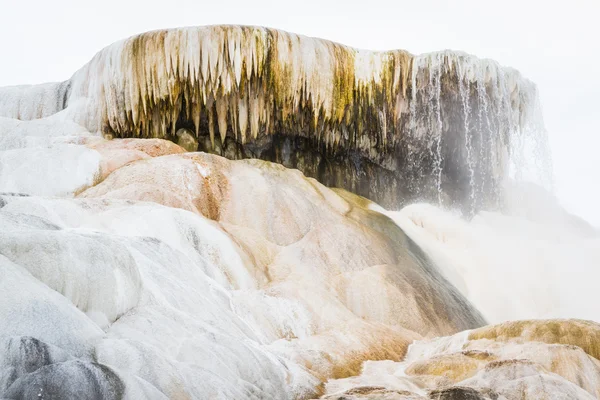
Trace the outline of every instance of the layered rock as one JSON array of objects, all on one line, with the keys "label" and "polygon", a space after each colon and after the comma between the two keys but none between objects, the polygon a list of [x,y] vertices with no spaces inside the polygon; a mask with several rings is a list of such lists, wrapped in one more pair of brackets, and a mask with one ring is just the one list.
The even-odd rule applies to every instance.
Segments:
[{"label": "layered rock", "polygon": [[510,322],[460,333],[456,336],[418,342],[412,344],[404,361],[400,363],[386,362],[367,362],[360,376],[329,382],[327,399],[450,399],[592,399],[600,397],[600,362],[596,357],[596,337],[600,331],[600,325],[589,321],[569,320],[538,320]]},{"label": "layered rock", "polygon": [[464,54],[450,51],[415,56],[403,51],[369,52],[318,39],[257,27],[212,26],[148,32],[111,45],[100,52],[67,82],[39,87],[0,88],[0,115],[24,120],[49,116],[65,108],[71,119],[93,132],[101,132],[108,136],[168,138],[179,142],[183,131],[188,138],[197,137],[185,146],[235,159],[260,158],[295,168],[329,186],[341,187],[367,197],[384,205],[396,208],[415,199],[426,199],[470,210],[496,206],[498,185],[509,173],[509,160],[519,160],[524,141],[544,147],[545,142],[535,86],[514,70]]}]

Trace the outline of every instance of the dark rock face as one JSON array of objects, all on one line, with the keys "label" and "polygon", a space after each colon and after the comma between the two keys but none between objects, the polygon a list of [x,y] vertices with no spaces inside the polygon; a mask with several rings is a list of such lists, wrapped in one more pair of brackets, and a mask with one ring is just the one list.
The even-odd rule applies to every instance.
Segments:
[{"label": "dark rock face", "polygon": [[25,374],[33,372],[42,367],[53,363],[57,361],[63,361],[65,358],[55,353],[59,353],[46,344],[32,337],[21,337],[19,338],[12,338],[6,341],[5,346],[5,356],[9,354],[13,357],[12,362],[19,376]]},{"label": "dark rock face", "polygon": [[32,337],[9,337],[0,342],[0,398],[16,400],[35,399],[55,400],[70,399],[85,399],[90,400],[119,399],[123,397],[125,386],[117,374],[105,365],[79,359],[75,359],[65,351],[55,346],[50,345]]},{"label": "dark rock face", "polygon": [[433,400],[495,400],[499,397],[496,393],[490,392],[484,394],[473,388],[456,386],[432,391],[430,394],[430,399]]},{"label": "dark rock face", "polygon": [[356,151],[340,149],[336,150],[330,149],[314,140],[292,135],[274,134],[276,135],[265,136],[260,140],[243,144],[228,136],[223,145],[219,138],[215,138],[215,148],[211,147],[209,136],[200,136],[199,151],[220,155],[233,160],[249,158],[256,158],[281,164],[288,168],[294,168],[330,187],[338,187],[359,194],[385,206],[394,207],[411,200],[412,194],[402,182],[406,181],[401,175],[379,165]]},{"label": "dark rock face", "polygon": [[33,337],[11,337],[0,342],[0,393],[3,393],[14,381],[23,376],[32,373],[45,366],[56,363],[65,361],[72,358],[59,348],[49,345]]},{"label": "dark rock face", "polygon": [[[105,365],[76,360],[53,364],[44,366],[31,373],[25,375],[16,380],[6,391],[2,396],[7,399],[22,400],[40,398],[47,400],[65,400],[70,399],[93,400],[117,400],[123,397],[125,390],[125,385],[113,371]],[[38,359],[37,363],[42,363],[44,359]]]}]

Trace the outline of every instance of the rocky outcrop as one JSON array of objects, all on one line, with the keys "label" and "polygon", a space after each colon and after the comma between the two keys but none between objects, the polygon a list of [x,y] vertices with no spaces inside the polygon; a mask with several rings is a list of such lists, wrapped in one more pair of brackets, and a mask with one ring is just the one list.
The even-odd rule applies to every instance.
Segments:
[{"label": "rocky outcrop", "polygon": [[440,399],[575,399],[592,399],[600,397],[600,362],[595,356],[595,338],[600,331],[600,325],[589,321],[571,320],[538,320],[534,321],[516,321],[460,333],[452,337],[417,342],[412,344],[404,361],[400,363],[380,362],[366,363],[360,376],[328,383],[328,392],[335,392],[323,397],[327,399],[370,399],[369,391],[364,391],[364,387],[375,387],[381,393],[402,393],[403,398],[397,394],[389,399],[415,398]]},{"label": "rocky outcrop", "polygon": [[512,69],[462,53],[448,51],[416,56],[401,50],[382,52],[362,51],[331,42],[265,28],[230,26],[214,26],[149,32],[121,41],[102,50],[67,82],[36,87],[0,88],[0,116],[25,120],[49,116],[64,109],[67,117],[93,132],[101,132],[108,137],[167,138],[179,143],[185,131],[185,148],[218,154],[231,159],[259,158],[297,169],[329,186],[342,187],[390,207],[398,207],[416,199],[425,199],[470,210],[497,206],[499,183],[508,175],[508,161],[524,142],[546,145],[535,86]]}]

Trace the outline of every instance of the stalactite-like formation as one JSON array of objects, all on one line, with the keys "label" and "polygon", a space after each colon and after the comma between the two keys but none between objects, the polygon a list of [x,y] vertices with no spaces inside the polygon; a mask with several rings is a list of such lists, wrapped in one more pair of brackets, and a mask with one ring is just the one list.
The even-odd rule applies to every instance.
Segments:
[{"label": "stalactite-like formation", "polygon": [[[409,149],[405,168],[417,175],[424,171],[433,176],[433,183],[425,189],[436,189],[426,197],[438,197],[438,202],[443,203],[442,196],[447,195],[477,208],[486,202],[499,200],[498,183],[509,174],[509,161],[517,162],[516,169],[527,168],[527,162],[522,159],[526,144],[535,147],[540,158],[546,161],[550,158],[545,147],[547,143],[535,85],[522,77],[516,70],[502,67],[494,61],[478,59],[465,53],[444,51],[414,57],[410,85],[411,89],[409,127],[406,132]],[[418,192],[423,189],[422,182],[414,177],[409,181],[416,184],[411,191]],[[538,171],[540,182],[548,179],[543,175],[550,172],[546,165]]]},{"label": "stalactite-like formation", "polygon": [[296,167],[328,184],[344,187],[390,206],[418,198],[464,205],[472,209],[490,203],[499,182],[507,173],[507,160],[512,146],[538,116],[534,111],[537,98],[535,86],[514,70],[461,53],[445,52],[414,56],[402,50],[375,52],[359,50],[327,41],[260,27],[210,26],[148,32],[116,43],[102,50],[68,82],[68,100],[64,105],[79,104],[74,119],[91,130],[118,137],[156,137],[177,140],[176,132],[184,127],[197,136],[200,149],[234,158],[255,157],[281,162],[288,167]]},{"label": "stalactite-like formation", "polygon": [[199,134],[207,130],[213,143],[215,135],[219,134],[222,142],[228,134],[243,144],[260,136],[278,133],[297,135],[312,138],[328,147],[347,146],[370,152],[384,149],[397,133],[409,80],[412,56],[404,51],[378,53],[360,51],[330,42],[263,28],[226,26],[215,26],[151,32],[130,38],[105,49],[73,77],[73,97],[86,96],[98,100],[97,128],[121,136],[166,137],[175,133],[178,124],[187,126]]}]

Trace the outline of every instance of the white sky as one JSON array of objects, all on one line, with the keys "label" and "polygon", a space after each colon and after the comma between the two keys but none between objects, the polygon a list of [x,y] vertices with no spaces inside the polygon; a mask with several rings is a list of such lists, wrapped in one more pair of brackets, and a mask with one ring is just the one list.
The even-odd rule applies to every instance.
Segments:
[{"label": "white sky", "polygon": [[147,0],[143,1],[113,0],[0,0],[0,86],[62,80],[66,79],[103,47],[122,38],[153,29],[193,25],[224,24],[262,25],[332,40],[356,47],[374,50],[404,49],[417,53],[446,49],[462,50],[514,67],[538,84],[554,158],[557,196],[567,209],[600,227],[600,99],[600,0],[543,1],[531,0],[464,0],[456,1],[430,0],[392,1],[374,0],[348,1],[304,0],[287,1],[261,0]]}]

